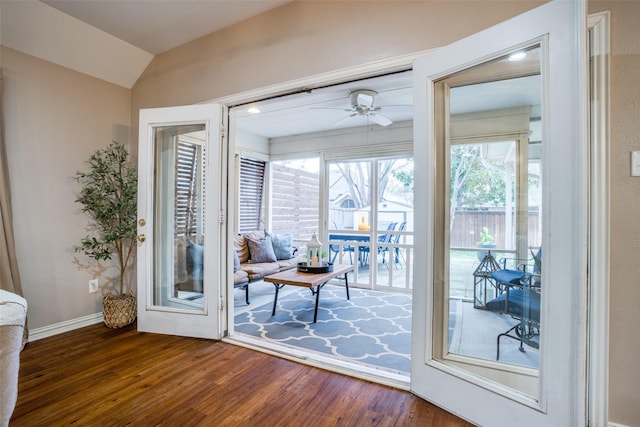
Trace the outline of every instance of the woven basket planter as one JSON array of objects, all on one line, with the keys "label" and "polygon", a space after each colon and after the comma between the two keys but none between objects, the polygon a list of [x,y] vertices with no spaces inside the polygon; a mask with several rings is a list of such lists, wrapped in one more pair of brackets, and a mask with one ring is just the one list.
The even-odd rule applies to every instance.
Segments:
[{"label": "woven basket planter", "polygon": [[114,297],[111,295],[106,295],[103,300],[103,315],[105,325],[110,328],[120,328],[132,324],[136,317],[137,311],[136,296],[128,295],[121,297]]}]

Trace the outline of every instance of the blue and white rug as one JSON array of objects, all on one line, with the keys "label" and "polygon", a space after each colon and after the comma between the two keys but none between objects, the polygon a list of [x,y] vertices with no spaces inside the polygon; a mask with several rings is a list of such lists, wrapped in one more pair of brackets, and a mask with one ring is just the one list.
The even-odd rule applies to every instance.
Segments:
[{"label": "blue and white rug", "polygon": [[286,345],[302,348],[353,361],[404,373],[410,372],[411,322],[411,296],[409,295],[350,288],[350,300],[346,299],[344,286],[326,285],[321,289],[317,323],[313,323],[315,297],[308,288],[297,288],[295,292],[279,297],[276,314],[272,316],[273,302],[240,313],[235,316],[235,331],[244,334]]}]

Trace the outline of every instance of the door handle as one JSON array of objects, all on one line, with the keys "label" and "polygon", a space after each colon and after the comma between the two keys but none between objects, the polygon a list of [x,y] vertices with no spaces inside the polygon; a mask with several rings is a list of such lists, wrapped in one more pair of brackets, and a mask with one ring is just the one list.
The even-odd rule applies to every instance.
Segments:
[{"label": "door handle", "polygon": [[146,236],[144,234],[140,234],[139,236],[138,234],[138,239],[140,242],[144,242],[146,240]]}]

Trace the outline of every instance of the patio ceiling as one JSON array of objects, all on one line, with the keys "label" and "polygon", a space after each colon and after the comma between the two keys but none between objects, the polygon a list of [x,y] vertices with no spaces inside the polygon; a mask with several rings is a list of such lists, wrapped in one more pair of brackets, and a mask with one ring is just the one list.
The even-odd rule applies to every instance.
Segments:
[{"label": "patio ceiling", "polygon": [[[375,106],[382,108],[378,113],[388,118],[394,123],[413,120],[413,72],[407,71],[310,90],[244,105],[233,108],[237,119],[237,127],[241,132],[266,139],[376,124],[372,119],[363,115],[353,115],[350,104],[350,93],[355,90],[366,89],[377,92]],[[518,77],[509,79],[493,78],[496,80],[478,84],[461,84],[452,93],[453,114],[526,106],[531,107],[531,119],[540,118],[540,76],[535,74],[539,61],[537,55],[531,55],[530,61],[516,65],[504,59],[492,67],[512,68]],[[259,109],[259,113],[248,112],[251,107]]]}]

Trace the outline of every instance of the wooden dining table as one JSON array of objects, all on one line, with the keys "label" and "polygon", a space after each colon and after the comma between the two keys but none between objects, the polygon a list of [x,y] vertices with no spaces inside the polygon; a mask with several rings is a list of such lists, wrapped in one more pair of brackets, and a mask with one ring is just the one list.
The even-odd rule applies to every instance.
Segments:
[{"label": "wooden dining table", "polygon": [[[329,234],[329,244],[331,249],[332,242],[341,242],[370,243],[370,234]],[[358,246],[358,260],[362,268],[368,264],[368,251],[364,248],[368,248],[368,245],[364,246]],[[339,250],[330,250],[336,253],[331,261],[334,261],[338,254]],[[352,247],[350,250],[353,251],[353,247],[357,246],[355,245],[343,245],[343,252],[345,247]]]}]

